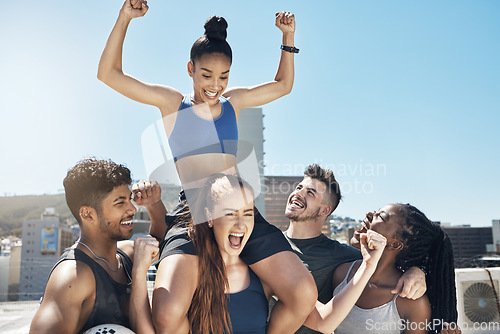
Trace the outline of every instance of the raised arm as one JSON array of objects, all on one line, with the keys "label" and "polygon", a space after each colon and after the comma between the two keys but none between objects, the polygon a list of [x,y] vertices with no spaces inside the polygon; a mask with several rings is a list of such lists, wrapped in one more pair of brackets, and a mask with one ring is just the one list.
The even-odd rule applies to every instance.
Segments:
[{"label": "raised arm", "polygon": [[165,215],[167,214],[167,210],[161,199],[161,187],[156,181],[142,180],[133,185],[132,190],[135,204],[146,207],[151,221],[149,234],[156,238],[157,240],[161,241],[165,234],[167,227],[165,223]]},{"label": "raised arm", "polygon": [[75,333],[82,328],[89,316],[92,310],[91,300],[95,289],[95,281],[91,269],[86,265],[72,261],[64,261],[54,269],[47,284],[42,302],[32,321],[30,329],[30,333],[43,334],[66,334]]},{"label": "raised arm", "polygon": [[97,77],[108,86],[122,94],[138,102],[156,106],[161,110],[163,117],[176,111],[182,99],[182,94],[176,90],[167,86],[147,84],[123,72],[122,67],[122,55],[123,45],[127,29],[132,19],[144,16],[148,10],[147,1],[137,0],[133,0],[133,7],[130,0],[125,0],[121,9],[118,17],[105,46],[99,64]]},{"label": "raised arm", "polygon": [[[228,90],[224,95],[231,98],[231,102],[235,105],[235,109],[240,110],[243,108],[253,107],[266,104],[290,93],[293,87],[294,75],[294,52],[282,50],[281,52],[279,64],[277,72],[273,81],[261,84],[253,87],[235,88]],[[282,32],[282,45],[294,48],[295,20],[294,14],[287,12],[276,13],[275,24]]]},{"label": "raised arm", "polygon": [[332,333],[349,313],[362,293],[369,280],[375,271],[386,244],[386,238],[375,232],[370,230],[365,234],[361,234],[360,239],[363,261],[354,276],[344,288],[326,304],[323,304],[318,301],[316,307],[306,320],[304,325],[312,329],[325,333]]},{"label": "raised arm", "polygon": [[147,287],[147,272],[151,264],[158,254],[158,241],[150,236],[142,236],[134,239],[134,252],[132,276],[132,286],[130,300],[130,321],[132,328],[138,334],[155,334]]}]

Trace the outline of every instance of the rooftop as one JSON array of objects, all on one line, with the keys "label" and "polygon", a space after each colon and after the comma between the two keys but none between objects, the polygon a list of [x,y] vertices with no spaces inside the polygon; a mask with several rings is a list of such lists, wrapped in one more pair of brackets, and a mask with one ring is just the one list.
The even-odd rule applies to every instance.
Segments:
[{"label": "rooftop", "polygon": [[31,321],[37,310],[39,305],[39,301],[27,301],[23,302],[4,302],[0,303],[0,333],[5,334],[28,334]]}]

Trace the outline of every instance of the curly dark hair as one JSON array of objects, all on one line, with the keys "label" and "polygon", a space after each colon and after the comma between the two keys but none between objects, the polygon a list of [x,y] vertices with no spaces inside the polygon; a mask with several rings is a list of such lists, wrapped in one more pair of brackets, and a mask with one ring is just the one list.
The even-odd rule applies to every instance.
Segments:
[{"label": "curly dark hair", "polygon": [[102,200],[116,187],[123,185],[130,185],[132,181],[130,170],[123,165],[117,164],[110,160],[100,160],[93,157],[81,160],[69,170],[63,182],[65,190],[66,201],[69,208],[80,225],[82,220],[79,215],[79,211],[82,206],[89,206],[100,212],[102,208],[101,205]]},{"label": "curly dark hair", "polygon": [[310,164],[304,171],[304,176],[307,176],[313,179],[317,179],[323,183],[327,186],[328,195],[327,200],[328,199],[331,206],[331,210],[330,214],[336,209],[341,199],[340,187],[338,183],[332,170],[323,168],[317,164]]},{"label": "curly dark hair", "polygon": [[403,249],[396,257],[396,266],[404,271],[413,266],[420,267],[426,271],[427,295],[429,299],[431,307],[431,319],[441,319],[449,323],[456,323],[457,317],[454,265],[454,260],[451,242],[448,236],[437,223],[431,221],[420,210],[409,204],[398,204],[400,209],[400,213],[403,218],[400,235],[401,240],[405,245]]}]

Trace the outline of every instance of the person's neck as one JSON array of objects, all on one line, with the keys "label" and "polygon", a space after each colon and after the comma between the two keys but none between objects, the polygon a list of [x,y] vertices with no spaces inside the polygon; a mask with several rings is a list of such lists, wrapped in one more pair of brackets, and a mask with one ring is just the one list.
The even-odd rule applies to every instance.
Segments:
[{"label": "person's neck", "polygon": [[377,285],[387,285],[392,286],[394,283],[394,287],[402,272],[395,267],[395,258],[387,254],[383,254],[378,263],[376,269],[374,273],[370,279],[370,282]]},{"label": "person's neck", "polygon": [[87,247],[91,249],[94,254],[102,258],[104,258],[110,263],[114,263],[116,260],[117,246],[117,242],[115,241],[106,240],[93,238],[82,234],[78,242],[78,243],[86,245],[86,247],[82,245],[85,252],[88,251]]},{"label": "person's neck", "polygon": [[322,223],[312,220],[300,221],[296,221],[290,220],[290,224],[286,232],[288,237],[294,239],[308,239],[312,238],[317,237],[322,233],[321,229]]},{"label": "person's neck", "polygon": [[221,252],[221,256],[225,266],[228,267],[241,265],[239,264],[244,263],[239,256],[233,256],[228,254],[224,252]]}]

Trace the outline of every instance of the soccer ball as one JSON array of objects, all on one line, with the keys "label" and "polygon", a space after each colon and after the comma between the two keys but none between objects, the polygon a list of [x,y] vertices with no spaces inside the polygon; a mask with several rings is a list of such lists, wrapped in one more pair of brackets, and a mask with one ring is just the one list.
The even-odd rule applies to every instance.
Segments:
[{"label": "soccer ball", "polygon": [[115,324],[101,324],[89,329],[82,334],[134,334],[134,332],[128,328],[121,325]]}]

